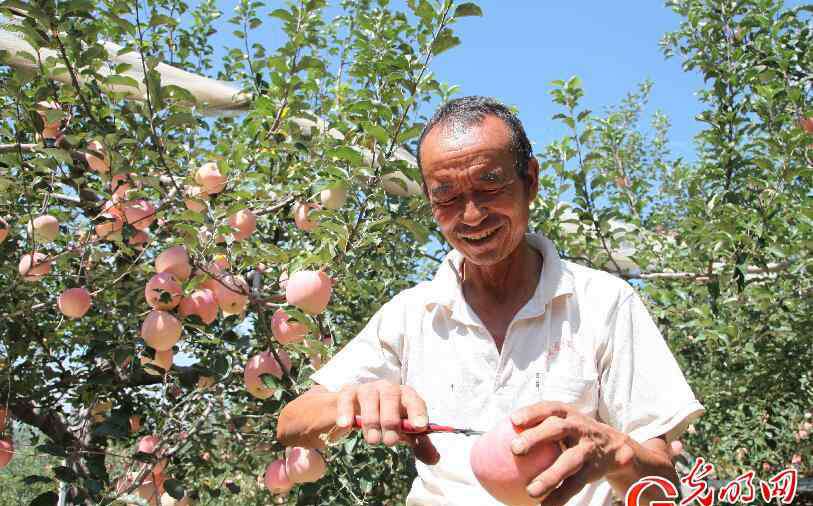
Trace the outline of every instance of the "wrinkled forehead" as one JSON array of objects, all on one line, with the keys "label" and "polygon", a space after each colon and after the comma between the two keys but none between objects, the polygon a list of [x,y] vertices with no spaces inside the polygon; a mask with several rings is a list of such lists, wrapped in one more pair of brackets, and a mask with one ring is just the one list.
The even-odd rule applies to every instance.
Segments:
[{"label": "wrinkled forehead", "polygon": [[445,168],[450,164],[506,156],[512,156],[510,131],[503,121],[493,116],[487,116],[477,121],[450,118],[437,125],[429,132],[421,146],[421,159],[424,168]]}]

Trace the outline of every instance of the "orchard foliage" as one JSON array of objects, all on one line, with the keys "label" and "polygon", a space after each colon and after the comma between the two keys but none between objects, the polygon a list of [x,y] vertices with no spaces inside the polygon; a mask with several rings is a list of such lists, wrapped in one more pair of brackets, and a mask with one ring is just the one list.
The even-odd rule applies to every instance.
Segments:
[{"label": "orchard foliage", "polygon": [[[32,47],[55,50],[56,57],[28,54],[39,70],[31,74],[0,65],[0,214],[8,223],[7,236],[0,246],[0,352],[2,356],[2,402],[14,421],[3,433],[9,439],[18,423],[36,427],[42,434],[18,443],[28,452],[52,456],[58,465],[26,479],[51,486],[34,503],[49,504],[62,481],[70,504],[100,504],[160,489],[177,499],[194,493],[202,501],[266,504],[271,498],[261,482],[267,465],[285,455],[274,438],[276,414],[285,403],[308,388],[307,377],[340,345],[354,335],[378,306],[409,284],[429,235],[422,201],[385,194],[386,175],[398,170],[417,180],[416,169],[395,152],[420,134],[419,104],[448,97],[449,90],[428,70],[432,57],[459,43],[452,29],[459,18],[480,14],[475,4],[410,0],[401,12],[384,2],[348,1],[330,7],[322,0],[283,3],[241,2],[228,23],[237,42],[217,65],[210,39],[221,13],[214,2],[77,2],[2,1],[0,11]],[[399,503],[408,489],[409,453],[364,447],[352,436],[327,453],[327,477],[293,489],[286,500],[303,504]],[[161,63],[241,84],[248,111],[209,119],[187,88],[162,83]],[[332,290],[326,312],[324,291],[315,303],[307,287],[286,299],[285,278],[293,284],[302,271],[311,271]],[[272,363],[289,356],[290,366],[259,370],[252,397],[242,382],[245,363],[262,352]],[[143,83],[132,77],[127,63],[111,66],[104,40],[137,54]],[[279,323],[307,330],[285,345],[273,337],[274,316],[281,307],[293,319]],[[169,268],[161,253],[185,250],[189,263]],[[257,34],[267,26],[285,36],[274,49]],[[297,227],[293,210],[307,205],[313,227]],[[33,219],[45,214],[57,228],[40,234]],[[213,294],[222,309],[213,322],[209,302]],[[91,293],[91,307],[82,317],[86,292],[64,292],[78,288]],[[130,97],[138,85],[144,87],[144,101]],[[34,265],[17,265],[29,253]],[[150,435],[149,449],[135,444]],[[67,85],[51,78],[69,75]]]},{"label": "orchard foliage", "polygon": [[[813,115],[813,31],[810,6],[786,10],[780,1],[725,1],[683,0],[667,2],[684,19],[677,31],[666,35],[661,43],[666,56],[681,56],[685,70],[701,72],[705,85],[698,93],[704,109],[697,118],[704,126],[696,140],[696,160],[684,160],[668,151],[668,119],[657,112],[646,126],[641,116],[653,84],[645,83],[619,105],[597,114],[581,106],[583,90],[578,78],[556,83],[551,95],[563,111],[556,117],[570,132],[563,140],[552,143],[540,154],[546,168],[533,218],[569,258],[622,275],[641,290],[706,413],[690,430],[685,443],[691,453],[717,465],[718,478],[732,478],[751,468],[765,480],[775,471],[795,465],[803,475],[813,475],[813,319],[810,246],[813,239],[813,217],[810,196],[813,173],[813,129],[804,129],[803,119]],[[623,268],[631,259],[636,269]]]}]

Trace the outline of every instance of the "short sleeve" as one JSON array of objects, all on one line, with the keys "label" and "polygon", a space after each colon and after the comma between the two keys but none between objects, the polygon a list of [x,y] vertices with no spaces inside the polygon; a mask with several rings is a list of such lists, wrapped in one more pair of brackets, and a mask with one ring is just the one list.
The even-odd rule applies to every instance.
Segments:
[{"label": "short sleeve", "polygon": [[359,384],[383,379],[396,383],[401,383],[402,374],[403,334],[397,323],[403,319],[391,314],[399,309],[392,301],[381,307],[358,335],[354,338],[326,364],[310,377],[314,382],[323,386],[332,392],[337,392],[344,386],[350,384]]},{"label": "short sleeve", "polygon": [[607,337],[608,341],[599,359],[601,384],[600,391],[599,416],[606,422],[640,443],[664,434],[669,442],[678,438],[691,422],[703,414],[704,408],[697,400],[661,334],[637,293],[628,293],[618,306],[614,318],[608,318]]}]

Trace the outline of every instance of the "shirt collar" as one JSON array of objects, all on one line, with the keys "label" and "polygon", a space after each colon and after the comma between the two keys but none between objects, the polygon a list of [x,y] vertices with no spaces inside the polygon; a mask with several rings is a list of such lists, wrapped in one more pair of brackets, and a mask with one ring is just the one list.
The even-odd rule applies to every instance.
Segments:
[{"label": "shirt collar", "polygon": [[[546,305],[557,297],[574,293],[572,274],[560,257],[552,241],[540,233],[527,233],[525,237],[529,245],[541,253],[544,260],[541,274],[534,294],[527,304],[522,308],[515,318],[531,318],[544,314]],[[443,306],[452,311],[453,317],[462,322],[480,324],[479,319],[466,302],[462,292],[462,280],[461,269],[463,257],[457,250],[452,250],[442,261],[431,283],[432,287],[431,293],[425,303],[427,307],[433,304]]]}]

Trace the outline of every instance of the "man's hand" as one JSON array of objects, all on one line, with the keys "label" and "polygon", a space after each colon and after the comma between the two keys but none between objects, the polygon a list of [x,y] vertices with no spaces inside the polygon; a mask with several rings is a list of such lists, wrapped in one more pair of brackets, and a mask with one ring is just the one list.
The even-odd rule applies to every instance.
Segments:
[{"label": "man's hand", "polygon": [[411,435],[401,433],[401,420],[406,418],[417,428],[426,427],[428,422],[426,405],[423,399],[411,387],[380,380],[375,382],[347,386],[339,392],[337,402],[337,416],[336,425],[343,433],[352,430],[355,416],[360,415],[362,419],[362,430],[365,441],[369,444],[383,444],[393,446],[400,442],[404,442],[413,448],[417,459],[429,464],[436,464],[440,456],[426,435]]},{"label": "man's hand", "polygon": [[511,417],[515,426],[525,430],[512,442],[512,451],[517,455],[525,454],[533,447],[540,444],[564,444],[563,452],[551,467],[532,480],[527,489],[530,496],[544,500],[544,505],[558,506],[564,504],[588,484],[611,474],[622,467],[632,458],[632,451],[627,444],[628,437],[615,429],[583,414],[565,404],[556,402],[541,402],[514,412]]}]

